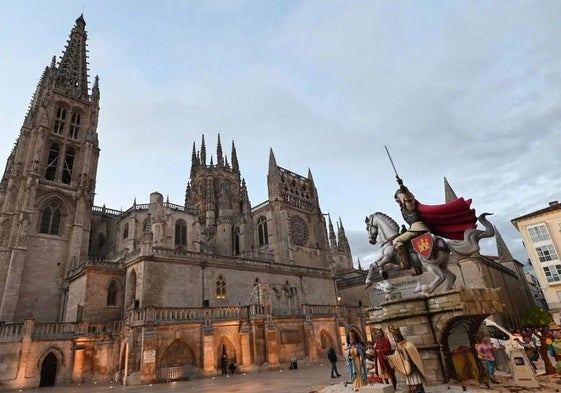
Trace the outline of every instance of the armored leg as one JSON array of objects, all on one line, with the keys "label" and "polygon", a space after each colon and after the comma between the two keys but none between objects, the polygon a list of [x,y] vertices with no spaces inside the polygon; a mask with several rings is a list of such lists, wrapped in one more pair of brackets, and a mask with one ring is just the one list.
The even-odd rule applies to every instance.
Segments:
[{"label": "armored leg", "polygon": [[406,249],[406,247],[402,246],[400,246],[395,248],[395,250],[400,260],[400,266],[402,270],[408,269],[411,265],[409,259],[409,255]]}]

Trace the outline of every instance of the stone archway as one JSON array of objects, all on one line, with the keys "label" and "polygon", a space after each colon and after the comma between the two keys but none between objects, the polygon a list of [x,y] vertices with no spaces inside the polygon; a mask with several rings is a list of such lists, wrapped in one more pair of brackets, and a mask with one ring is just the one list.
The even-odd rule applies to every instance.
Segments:
[{"label": "stone archway", "polygon": [[185,342],[179,339],[176,339],[167,347],[164,353],[160,359],[160,368],[181,366],[196,365],[194,353],[191,347]]},{"label": "stone archway", "polygon": [[485,316],[483,315],[473,315],[469,316],[457,316],[450,318],[440,331],[439,341],[444,365],[444,374],[446,380],[452,378],[459,381],[475,378],[478,376],[475,347],[475,336]]},{"label": "stone archway", "polygon": [[353,332],[358,343],[365,342],[361,329],[355,326],[350,326],[348,330],[347,339],[347,344],[349,341],[349,335]]},{"label": "stone archway", "polygon": [[322,353],[326,353],[329,348],[333,347],[334,349],[337,347],[334,339],[331,334],[324,329],[322,329],[319,334],[319,349]]},{"label": "stone archway", "polygon": [[58,367],[58,360],[54,353],[52,351],[46,355],[41,364],[41,368],[40,379],[39,387],[48,387],[55,386],[56,382],[56,378]]},{"label": "stone archway", "polygon": [[219,370],[221,369],[221,358],[223,354],[226,354],[228,360],[228,364],[238,363],[236,348],[233,342],[226,336],[222,336],[216,348],[216,369]]}]

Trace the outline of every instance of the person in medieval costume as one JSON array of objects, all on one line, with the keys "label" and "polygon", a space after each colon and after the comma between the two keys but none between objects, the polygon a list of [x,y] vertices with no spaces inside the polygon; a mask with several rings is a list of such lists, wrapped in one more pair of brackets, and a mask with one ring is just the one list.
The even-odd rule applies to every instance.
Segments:
[{"label": "person in medieval costume", "polygon": [[365,359],[366,361],[366,355],[365,350],[361,344],[356,339],[355,335],[352,331],[349,336],[349,343],[346,352],[346,356],[348,371],[355,391],[358,391],[362,387],[367,385],[367,377]]},{"label": "person in medieval costume", "polygon": [[548,353],[555,358],[556,364],[557,373],[561,373],[561,326],[554,322],[552,322],[547,326],[553,338],[548,340],[552,341],[550,342],[548,341],[549,346],[548,347]]},{"label": "person in medieval costume", "polygon": [[420,265],[412,264],[409,258],[409,253],[406,246],[412,239],[425,233],[430,232],[434,235],[455,240],[463,240],[464,231],[469,228],[476,228],[476,224],[477,218],[475,214],[475,210],[470,208],[471,199],[467,200],[460,198],[442,205],[425,205],[419,202],[404,184],[400,177],[396,176],[399,189],[395,192],[394,197],[400,208],[403,218],[409,226],[407,230],[392,240],[392,244],[400,260],[400,265],[402,269],[414,268],[413,276],[422,274],[422,268]]},{"label": "person in medieval costume", "polygon": [[376,329],[376,340],[374,345],[375,353],[375,360],[374,367],[377,375],[387,384],[391,383],[395,390],[397,383],[394,369],[393,368],[388,361],[387,356],[392,352],[391,344],[389,340],[384,333],[383,329]]},{"label": "person in medieval costume", "polygon": [[425,393],[423,383],[423,379],[426,379],[423,364],[419,353],[415,345],[404,338],[399,327],[391,325],[387,328],[392,334],[396,343],[396,351],[392,354],[386,357],[396,370],[405,377],[405,381],[409,388],[408,391],[412,393]]}]

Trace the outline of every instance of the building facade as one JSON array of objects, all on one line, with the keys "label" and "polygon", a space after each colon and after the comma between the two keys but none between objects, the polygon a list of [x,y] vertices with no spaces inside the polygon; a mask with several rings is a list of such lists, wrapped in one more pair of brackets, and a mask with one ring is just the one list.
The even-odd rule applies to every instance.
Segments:
[{"label": "building facade", "polygon": [[520,233],[524,246],[528,252],[529,258],[546,301],[555,321],[559,321],[561,314],[561,260],[559,256],[561,249],[561,203],[554,201],[549,203],[548,207],[535,211],[513,219],[511,221]]},{"label": "building facade", "polygon": [[326,222],[311,172],[303,176],[278,166],[272,149],[269,153],[268,200],[252,207],[233,141],[227,158],[218,134],[215,155],[208,154],[204,135],[198,148],[193,145],[184,203],[174,204],[155,191],[146,203],[135,203],[125,211],[93,206],[99,157],[98,128],[100,91],[98,76],[89,89],[85,20],[79,16],[61,58],[44,69],[0,184],[0,384],[12,389],[96,380],[115,380],[128,385],[217,373],[222,354],[240,370],[247,371],[280,367],[294,357],[310,363],[324,356],[329,347],[341,348],[350,329],[364,337],[366,312],[362,306],[339,307],[335,272],[352,269],[351,252],[341,220],[336,234],[330,218]]}]

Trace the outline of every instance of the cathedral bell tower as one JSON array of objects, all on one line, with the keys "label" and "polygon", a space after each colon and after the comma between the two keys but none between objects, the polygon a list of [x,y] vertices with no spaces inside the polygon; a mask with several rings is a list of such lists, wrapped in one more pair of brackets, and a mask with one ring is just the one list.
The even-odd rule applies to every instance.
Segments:
[{"label": "cathedral bell tower", "polygon": [[64,318],[63,311],[66,300],[65,275],[69,267],[82,261],[87,255],[99,150],[97,129],[100,93],[98,76],[94,82],[90,93],[88,86],[87,37],[83,15],[77,19],[58,64],[54,57],[41,76],[16,142],[7,162],[0,186],[0,322],[19,322],[29,317],[41,322],[60,321]]}]

